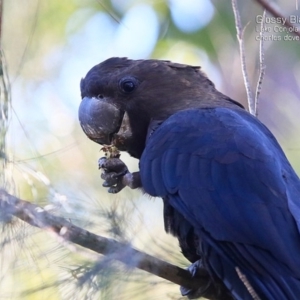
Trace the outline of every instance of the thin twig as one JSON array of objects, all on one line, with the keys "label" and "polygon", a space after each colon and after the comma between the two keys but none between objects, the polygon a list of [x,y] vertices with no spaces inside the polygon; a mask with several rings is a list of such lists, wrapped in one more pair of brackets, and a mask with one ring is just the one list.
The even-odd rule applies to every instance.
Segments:
[{"label": "thin twig", "polygon": [[116,23],[121,24],[120,18],[117,16],[102,3],[102,1],[98,0],[97,1],[101,7],[105,10],[105,12],[109,14],[114,21],[116,21]]},{"label": "thin twig", "polygon": [[263,30],[265,22],[266,10],[264,10],[263,16],[261,24],[260,33],[259,52],[259,64],[260,62],[259,71],[259,76],[257,84],[255,99],[255,115],[257,118],[258,114],[258,111],[259,97],[261,90],[263,80],[265,72],[265,68],[266,68],[264,60],[264,30]]},{"label": "thin twig", "polygon": [[241,61],[242,71],[245,86],[246,90],[248,103],[249,111],[252,115],[255,115],[255,103],[253,97],[247,71],[246,64],[245,51],[243,37],[244,29],[243,31],[239,12],[237,6],[236,0],[232,0],[232,6],[235,18],[235,22],[237,33],[237,37],[239,44]]},{"label": "thin twig", "polygon": [[20,54],[20,60],[15,73],[16,74],[14,78],[12,78],[11,83],[12,86],[19,76],[23,68],[26,61],[26,56],[28,55],[29,51],[30,44],[31,44],[37,27],[38,17],[41,1],[39,0],[38,0],[36,4],[35,12],[33,17],[31,17],[32,22],[31,29],[26,42],[23,51],[21,56]]},{"label": "thin twig", "polygon": [[253,299],[254,300],[260,300],[259,296],[258,296],[253,288],[249,282],[247,278],[241,271],[239,268],[240,267],[237,267],[235,268],[238,275],[240,279],[243,283],[247,289]]},{"label": "thin twig", "polygon": [[2,42],[2,24],[3,10],[3,0],[0,0],[0,39]]},{"label": "thin twig", "polygon": [[[135,267],[170,281],[176,284],[184,286],[190,289],[197,289],[202,286],[206,286],[210,280],[210,276],[205,270],[201,273],[201,277],[193,278],[189,271],[183,269],[147,254],[132,248],[129,244],[120,242],[94,234],[75,225],[61,217],[56,216],[51,214],[39,206],[15,197],[0,189],[0,214],[3,220],[10,220],[9,216],[14,216],[33,226],[46,230],[56,234],[65,241],[70,242],[104,255],[109,255],[114,259],[118,260],[125,264],[131,268]],[[205,295],[207,298],[214,300],[218,299],[218,292],[212,289],[210,293]],[[225,299],[231,299],[230,297]]]},{"label": "thin twig", "polygon": [[[292,24],[289,19],[280,13],[269,1],[265,0],[254,0],[258,3],[267,11],[272,15],[277,18],[278,22],[284,26],[289,29],[289,33],[293,34],[299,37],[300,37],[300,28],[297,27]],[[284,19],[284,23],[283,21]]]}]

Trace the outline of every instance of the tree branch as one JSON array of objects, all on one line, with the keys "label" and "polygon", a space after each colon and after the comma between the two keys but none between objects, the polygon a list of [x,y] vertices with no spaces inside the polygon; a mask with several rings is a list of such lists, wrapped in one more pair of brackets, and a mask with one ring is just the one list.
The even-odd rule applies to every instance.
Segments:
[{"label": "tree branch", "polygon": [[2,43],[2,23],[3,9],[3,0],[0,0],[0,39]]},{"label": "tree branch", "polygon": [[[210,276],[204,269],[201,277],[193,278],[188,271],[132,248],[129,244],[119,242],[115,240],[107,238],[94,234],[75,225],[61,217],[56,216],[51,214],[42,208],[36,205],[13,196],[9,194],[4,190],[0,190],[0,216],[2,220],[9,220],[12,216],[16,217],[33,226],[53,232],[66,241],[74,243],[83,247],[104,255],[112,255],[113,258],[123,263],[131,268],[135,267],[170,281],[176,284],[192,289],[197,289],[202,286],[206,286],[210,280]],[[217,291],[211,289],[205,296],[213,300],[218,299]]]},{"label": "tree branch", "polygon": [[259,75],[256,89],[255,100],[255,114],[256,118],[258,116],[258,112],[259,96],[260,94],[263,81],[265,72],[265,67],[266,69],[264,58],[264,33],[263,28],[265,24],[265,22],[266,10],[264,10],[263,16],[261,24],[260,32],[259,51]]},{"label": "tree branch", "polygon": [[240,279],[243,283],[247,289],[253,300],[261,300],[249,282],[247,278],[241,271],[237,266],[235,269]]},{"label": "tree branch", "polygon": [[252,115],[255,115],[255,103],[251,89],[251,87],[248,76],[246,65],[246,61],[244,44],[243,35],[244,31],[242,27],[240,16],[237,6],[236,0],[232,0],[232,6],[234,14],[235,20],[236,29],[237,33],[237,37],[239,44],[241,63],[243,77],[246,90],[248,103],[249,111]]},{"label": "tree branch", "polygon": [[[286,28],[290,29],[289,32],[290,33],[300,37],[300,28],[297,27],[292,24],[289,20],[289,18],[287,18],[278,11],[269,1],[265,0],[254,0],[258,3],[267,11],[272,15],[277,18],[278,18],[279,23],[286,27]],[[282,22],[283,18],[285,21],[285,23]]]}]

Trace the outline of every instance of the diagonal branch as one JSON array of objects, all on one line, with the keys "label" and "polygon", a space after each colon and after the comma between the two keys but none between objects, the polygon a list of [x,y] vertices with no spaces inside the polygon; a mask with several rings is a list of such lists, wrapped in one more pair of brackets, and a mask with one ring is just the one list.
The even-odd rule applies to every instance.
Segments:
[{"label": "diagonal branch", "polygon": [[240,279],[243,283],[247,289],[253,300],[261,300],[249,282],[247,278],[241,271],[239,268],[240,267],[236,267],[235,269]]},{"label": "diagonal branch", "polygon": [[[202,286],[206,286],[210,280],[209,274],[203,270],[201,277],[193,278],[188,271],[132,248],[129,244],[119,242],[115,240],[103,237],[92,233],[71,223],[63,218],[51,214],[42,208],[36,205],[13,196],[9,194],[4,190],[0,190],[0,217],[4,220],[8,220],[12,216],[16,217],[31,225],[54,233],[64,240],[70,242],[77,244],[83,247],[104,255],[109,255],[114,254],[113,258],[123,263],[131,268],[135,267],[170,281],[176,284],[192,289],[197,289]],[[205,295],[213,300],[218,299],[217,291],[213,290]]]},{"label": "diagonal branch", "polygon": [[[278,23],[279,23],[289,29],[289,33],[293,34],[299,37],[300,37],[300,28],[297,27],[293,25],[290,21],[288,17],[286,17],[279,12],[270,2],[271,1],[263,0],[254,0],[258,3],[267,11],[272,15],[277,18],[278,18]],[[282,21],[285,20],[285,22]]]}]

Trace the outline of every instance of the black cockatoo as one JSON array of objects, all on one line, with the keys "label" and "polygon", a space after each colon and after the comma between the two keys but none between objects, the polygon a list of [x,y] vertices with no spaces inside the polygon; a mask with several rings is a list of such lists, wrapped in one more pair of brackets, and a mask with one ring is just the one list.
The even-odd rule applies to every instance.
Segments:
[{"label": "black cockatoo", "polygon": [[[300,181],[272,133],[256,118],[248,113],[242,105],[217,91],[213,83],[196,67],[159,60],[131,60],[124,58],[110,58],[92,68],[81,82],[82,101],[79,110],[79,120],[84,131],[90,139],[100,144],[113,145],[122,151],[126,151],[139,160],[139,172],[130,173],[123,162],[118,157],[99,160],[99,166],[105,170],[102,176],[110,192],[117,192],[127,185],[133,188],[140,187],[149,195],[163,198],[164,204],[164,219],[166,231],[178,237],[183,254],[193,263],[189,270],[197,277],[197,269],[206,269],[211,279],[210,285],[219,289],[219,299],[247,299],[293,300],[300,299]],[[192,298],[204,295],[207,288],[199,287],[198,291],[182,288],[182,293]]]}]

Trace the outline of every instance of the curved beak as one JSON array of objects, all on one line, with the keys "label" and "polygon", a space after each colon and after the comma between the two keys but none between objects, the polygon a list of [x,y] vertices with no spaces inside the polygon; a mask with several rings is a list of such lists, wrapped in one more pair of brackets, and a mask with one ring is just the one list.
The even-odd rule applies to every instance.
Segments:
[{"label": "curved beak", "polygon": [[112,104],[103,99],[84,97],[80,105],[78,114],[79,118],[80,124],[83,130],[88,137],[95,142],[102,145],[111,145],[114,134],[118,132],[121,126],[124,114],[124,112]]}]

